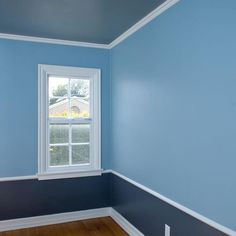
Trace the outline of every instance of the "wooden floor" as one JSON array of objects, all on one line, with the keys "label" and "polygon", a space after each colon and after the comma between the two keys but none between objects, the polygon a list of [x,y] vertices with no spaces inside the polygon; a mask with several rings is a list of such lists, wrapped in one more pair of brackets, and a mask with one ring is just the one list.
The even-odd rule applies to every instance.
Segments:
[{"label": "wooden floor", "polygon": [[46,226],[37,227],[33,228],[3,232],[0,233],[0,236],[127,236],[128,234],[110,217],[102,217],[104,218],[99,218],[74,222],[61,224]]}]

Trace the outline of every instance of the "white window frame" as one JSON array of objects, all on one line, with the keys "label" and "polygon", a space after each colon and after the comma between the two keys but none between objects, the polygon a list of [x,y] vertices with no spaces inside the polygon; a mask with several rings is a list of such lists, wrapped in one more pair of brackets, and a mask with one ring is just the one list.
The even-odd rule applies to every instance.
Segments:
[{"label": "white window frame", "polygon": [[[63,66],[47,65],[40,64],[38,67],[38,179],[47,179],[68,178],[86,176],[101,175],[102,172],[101,167],[101,94],[100,90],[101,78],[101,70],[93,68],[84,68]],[[86,120],[91,124],[90,138],[90,163],[83,165],[50,167],[49,162],[49,127],[48,104],[48,80],[49,76],[56,76],[72,78],[83,77],[90,80],[90,92],[93,91],[90,95],[90,109],[91,117]],[[70,123],[83,123],[84,119],[77,118],[75,119],[71,118]],[[56,118],[56,124],[61,122]]]}]

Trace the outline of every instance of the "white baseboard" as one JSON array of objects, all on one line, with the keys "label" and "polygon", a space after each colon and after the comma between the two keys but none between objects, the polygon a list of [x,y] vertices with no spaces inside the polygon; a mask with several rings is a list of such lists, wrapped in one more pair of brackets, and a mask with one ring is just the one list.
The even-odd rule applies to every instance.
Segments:
[{"label": "white baseboard", "polygon": [[112,208],[110,208],[110,215],[120,226],[121,227],[130,235],[133,236],[144,236],[144,234],[143,234],[127,220],[120,214],[115,210]]},{"label": "white baseboard", "polygon": [[120,214],[117,211],[110,207],[106,207],[108,208],[101,208],[89,210],[80,211],[65,213],[47,215],[31,217],[23,218],[8,220],[0,221],[0,232],[20,229],[27,228],[42,226],[70,222],[89,219],[109,216],[113,218],[129,235],[134,236],[145,236],[128,221]]},{"label": "white baseboard", "polygon": [[31,217],[8,220],[0,221],[0,232],[19,229],[35,227],[62,223],[70,222],[80,220],[90,219],[95,218],[109,216],[110,212],[110,207],[106,208],[101,208],[89,210],[80,211],[65,213],[47,215]]}]

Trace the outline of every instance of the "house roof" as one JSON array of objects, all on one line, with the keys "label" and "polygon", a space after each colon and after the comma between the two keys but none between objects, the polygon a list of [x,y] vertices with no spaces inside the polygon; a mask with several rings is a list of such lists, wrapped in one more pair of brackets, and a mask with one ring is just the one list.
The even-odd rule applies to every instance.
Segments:
[{"label": "house roof", "polygon": [[[62,98],[61,101],[55,103],[49,106],[49,109],[55,108],[65,104],[68,103],[68,98]],[[73,100],[83,104],[85,105],[89,105],[89,102],[85,100],[83,99],[85,98],[73,97],[71,98],[72,102]]]}]

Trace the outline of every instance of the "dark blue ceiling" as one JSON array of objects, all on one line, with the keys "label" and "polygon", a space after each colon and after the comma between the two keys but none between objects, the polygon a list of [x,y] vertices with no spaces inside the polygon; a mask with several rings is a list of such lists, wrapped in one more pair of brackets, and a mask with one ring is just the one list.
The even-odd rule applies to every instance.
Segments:
[{"label": "dark blue ceiling", "polygon": [[57,39],[69,40],[96,43],[108,44],[157,7],[166,0],[0,0],[0,33],[15,34],[20,35],[42,37]]}]

